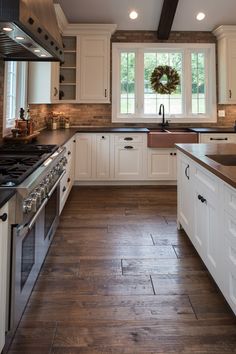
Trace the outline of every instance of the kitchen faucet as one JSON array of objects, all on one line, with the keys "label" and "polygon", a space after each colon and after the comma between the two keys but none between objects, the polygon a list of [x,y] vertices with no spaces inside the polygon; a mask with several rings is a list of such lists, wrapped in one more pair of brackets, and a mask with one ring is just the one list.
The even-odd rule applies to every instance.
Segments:
[{"label": "kitchen faucet", "polygon": [[164,128],[168,126],[169,124],[167,120],[165,122],[165,109],[164,104],[160,104],[159,111],[159,115],[162,115],[162,123],[160,123],[161,127]]}]

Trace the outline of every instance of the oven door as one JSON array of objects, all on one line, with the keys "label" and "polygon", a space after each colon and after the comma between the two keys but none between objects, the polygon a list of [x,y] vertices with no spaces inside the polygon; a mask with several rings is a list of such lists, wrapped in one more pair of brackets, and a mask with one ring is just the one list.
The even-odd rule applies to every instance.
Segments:
[{"label": "oven door", "polygon": [[20,226],[13,227],[12,237],[11,258],[11,264],[12,268],[11,277],[11,295],[10,318],[10,331],[15,330],[16,327],[21,317],[36,280],[40,270],[44,257],[44,246],[42,242],[41,237],[44,231],[44,205],[36,217],[30,225]]}]

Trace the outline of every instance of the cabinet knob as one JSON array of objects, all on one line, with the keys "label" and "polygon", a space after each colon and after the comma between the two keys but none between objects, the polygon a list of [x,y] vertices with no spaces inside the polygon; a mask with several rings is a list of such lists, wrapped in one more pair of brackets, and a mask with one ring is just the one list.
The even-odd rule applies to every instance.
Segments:
[{"label": "cabinet knob", "polygon": [[174,153],[170,153],[171,157],[173,154]]},{"label": "cabinet knob", "polygon": [[105,136],[102,136],[101,139],[104,140],[105,140]]},{"label": "cabinet knob", "polygon": [[204,197],[199,194],[198,197],[198,198],[202,203],[206,203],[207,201]]},{"label": "cabinet knob", "polygon": [[68,155],[71,155],[71,151],[68,151]]},{"label": "cabinet knob", "polygon": [[69,177],[67,180],[67,183],[70,183],[71,179]]},{"label": "cabinet knob", "polygon": [[8,218],[7,213],[5,213],[1,215],[0,218],[4,223],[7,219]]},{"label": "cabinet knob", "polygon": [[229,90],[229,97],[231,100],[232,96],[232,90]]},{"label": "cabinet knob", "polygon": [[64,185],[62,192],[63,190],[63,194],[66,190],[66,187]]},{"label": "cabinet knob", "polygon": [[107,90],[106,88],[104,93],[105,97],[107,97]]}]

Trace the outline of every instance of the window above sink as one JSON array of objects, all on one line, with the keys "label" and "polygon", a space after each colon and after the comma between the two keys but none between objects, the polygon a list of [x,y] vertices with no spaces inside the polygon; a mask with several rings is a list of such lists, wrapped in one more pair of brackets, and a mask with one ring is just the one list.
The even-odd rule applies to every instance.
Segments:
[{"label": "window above sink", "polygon": [[[165,107],[166,119],[172,122],[186,123],[187,122],[216,122],[217,117],[216,110],[216,78],[215,55],[215,44],[200,44],[152,43],[113,43],[113,61],[112,65],[113,69],[112,110],[112,121],[117,122],[142,123],[140,122],[154,123],[161,122],[161,118],[158,113],[160,104],[164,104]],[[168,65],[176,69],[180,76],[180,85],[178,85],[176,91],[170,95],[164,95],[153,93],[150,82],[150,77],[154,69],[160,65]]]}]

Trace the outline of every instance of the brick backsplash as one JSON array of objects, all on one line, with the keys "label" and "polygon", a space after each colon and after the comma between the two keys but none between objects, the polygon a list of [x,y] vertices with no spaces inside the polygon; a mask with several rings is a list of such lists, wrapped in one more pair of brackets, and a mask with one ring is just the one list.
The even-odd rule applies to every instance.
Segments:
[{"label": "brick backsplash", "polygon": [[[72,125],[112,126],[117,126],[118,124],[111,123],[111,104],[56,104],[48,105],[43,104],[39,105],[31,105],[31,114],[36,123],[37,128],[40,129],[45,126],[45,117],[47,117],[50,112],[61,112],[70,117]],[[168,42],[191,43],[216,43],[216,37],[210,32],[171,32]],[[112,42],[164,42],[157,40],[156,31],[116,31],[112,37]],[[226,112],[226,118],[218,118],[217,125],[220,126],[232,126],[236,118],[236,105],[219,105],[217,109],[224,109]],[[0,61],[0,108],[1,118],[3,115],[3,87],[4,63]],[[145,126],[145,124],[132,124],[135,126]],[[2,132],[2,119],[0,119],[0,127]],[[194,126],[194,124],[188,124],[188,126]],[[198,127],[204,124],[197,124]],[[215,124],[207,124],[207,126],[213,125]],[[132,125],[130,124],[121,124],[124,125]],[[153,126],[150,123],[149,126]]]}]

